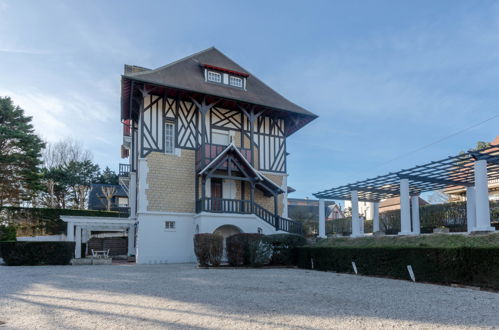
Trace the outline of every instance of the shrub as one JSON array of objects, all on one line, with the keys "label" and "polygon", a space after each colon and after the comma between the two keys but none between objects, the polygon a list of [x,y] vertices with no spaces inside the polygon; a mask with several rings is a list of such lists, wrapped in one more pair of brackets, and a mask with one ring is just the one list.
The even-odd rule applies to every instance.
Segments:
[{"label": "shrub", "polygon": [[0,225],[0,241],[15,241],[16,239],[16,229],[14,226],[10,226]]},{"label": "shrub", "polygon": [[64,265],[68,264],[74,255],[75,246],[75,242],[21,242],[0,242],[0,253],[6,264],[10,266],[25,265]]},{"label": "shrub", "polygon": [[248,265],[252,264],[251,259],[255,256],[250,254],[250,244],[253,249],[257,246],[251,242],[256,242],[260,241],[263,235],[254,233],[241,233],[230,236],[226,240],[226,244],[227,256],[229,264],[233,266]]},{"label": "shrub", "polygon": [[199,265],[205,267],[210,265],[215,267],[220,265],[223,253],[223,236],[215,234],[196,234],[194,237],[194,247],[196,256],[198,260]]},{"label": "shrub", "polygon": [[248,241],[248,255],[249,257],[248,264],[254,267],[259,267],[264,265],[269,264],[273,254],[273,250],[272,245],[269,240],[265,235],[256,239]]},{"label": "shrub", "polygon": [[375,248],[313,247],[299,247],[298,252],[298,267],[303,268],[313,268],[319,270],[329,270],[349,273],[353,272],[351,262],[355,261],[359,274],[366,275],[385,276],[402,279],[409,279],[407,264],[412,266],[417,281],[447,284],[454,283],[499,289],[499,248],[471,248],[467,247],[457,248]]},{"label": "shrub", "polygon": [[295,234],[275,234],[266,236],[266,238],[271,245],[273,252],[271,260],[271,264],[276,265],[291,265],[296,264],[296,257],[295,249],[296,247],[306,245],[307,241],[303,236]]}]

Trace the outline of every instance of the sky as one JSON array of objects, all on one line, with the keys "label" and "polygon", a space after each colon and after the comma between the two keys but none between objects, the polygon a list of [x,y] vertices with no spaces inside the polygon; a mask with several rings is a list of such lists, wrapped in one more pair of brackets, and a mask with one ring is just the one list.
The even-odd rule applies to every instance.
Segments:
[{"label": "sky", "polygon": [[36,131],[49,143],[69,137],[76,139],[94,154],[94,162],[118,170],[122,132],[120,121],[120,78],[125,63],[155,68],[210,47],[214,46],[290,100],[317,114],[319,118],[288,138],[288,184],[298,190],[289,197],[311,197],[314,192],[440,159],[473,147],[477,141],[492,141],[499,132],[499,1],[493,1],[197,1],[36,1],[0,0],[0,96],[9,96],[32,116]]}]

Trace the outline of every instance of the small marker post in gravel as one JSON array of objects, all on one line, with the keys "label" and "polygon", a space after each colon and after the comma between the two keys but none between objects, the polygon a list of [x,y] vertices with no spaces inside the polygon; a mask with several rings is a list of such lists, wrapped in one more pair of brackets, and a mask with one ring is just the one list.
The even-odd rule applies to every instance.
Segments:
[{"label": "small marker post in gravel", "polygon": [[357,268],[355,263],[356,262],[352,261],[352,266],[355,273],[356,274],[358,274]]},{"label": "small marker post in gravel", "polygon": [[407,265],[407,267],[410,277],[413,282],[415,282],[415,276],[411,265]]},{"label": "small marker post in gravel", "polygon": [[311,260],[311,269],[314,269],[314,262],[312,257]]}]

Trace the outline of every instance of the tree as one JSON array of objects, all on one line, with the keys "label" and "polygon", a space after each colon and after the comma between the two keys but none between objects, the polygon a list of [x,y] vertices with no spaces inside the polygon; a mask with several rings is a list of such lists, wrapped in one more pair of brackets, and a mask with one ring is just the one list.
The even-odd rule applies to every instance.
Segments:
[{"label": "tree", "polygon": [[112,199],[114,196],[116,192],[116,187],[114,186],[102,186],[101,189],[102,193],[104,196],[106,200],[106,210],[109,211],[111,210]]},{"label": "tree", "polygon": [[32,117],[24,115],[24,109],[14,105],[10,97],[0,97],[0,206],[7,204],[14,205],[18,205],[22,202],[32,199],[36,192],[41,189],[39,168],[41,153],[44,144],[40,138],[35,134],[32,122]]},{"label": "tree", "polygon": [[117,173],[113,171],[107,166],[106,167],[102,173],[100,174],[98,179],[96,183],[105,184],[110,184],[115,185],[119,184],[119,178]]},{"label": "tree", "polygon": [[44,167],[49,169],[54,168],[60,167],[68,165],[70,161],[83,162],[88,160],[91,161],[93,156],[89,150],[85,150],[80,142],[71,138],[64,138],[66,139],[57,142],[51,143],[47,143],[46,147],[43,151],[43,159]]}]

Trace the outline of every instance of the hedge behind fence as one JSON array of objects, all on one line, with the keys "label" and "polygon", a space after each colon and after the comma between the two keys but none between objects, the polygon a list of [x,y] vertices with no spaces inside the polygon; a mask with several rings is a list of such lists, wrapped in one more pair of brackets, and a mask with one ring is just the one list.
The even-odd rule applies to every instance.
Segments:
[{"label": "hedge behind fence", "polygon": [[0,255],[4,260],[5,263],[10,266],[29,265],[64,265],[68,264],[74,255],[75,247],[75,242],[20,242],[0,242]]},{"label": "hedge behind fence", "polygon": [[105,217],[127,217],[128,215],[116,212],[112,212],[88,210],[58,209],[42,208],[4,207],[0,209],[0,224],[16,227],[17,232],[17,236],[53,235],[58,235],[66,232],[66,223],[59,219],[63,215],[70,216],[82,216]]},{"label": "hedge behind fence", "polygon": [[311,269],[313,263],[313,269],[333,271],[348,273],[353,273],[352,261],[355,262],[359,274],[366,275],[383,276],[401,279],[410,280],[407,265],[411,265],[417,281],[447,284],[455,283],[495,289],[499,289],[499,248],[343,248],[321,247],[302,247],[297,249],[298,257],[298,267]]},{"label": "hedge behind fence", "polygon": [[[426,205],[420,207],[420,221],[422,233],[432,233],[433,229],[443,226],[448,227],[453,232],[463,232],[467,231],[466,213],[466,202],[455,202],[451,203]],[[400,210],[393,210],[380,213],[380,230],[388,234],[397,234],[400,230]],[[329,235],[333,233],[347,235],[351,235],[351,218],[344,218],[326,222],[326,231]],[[499,221],[499,201],[490,201],[491,221]],[[368,233],[372,232],[372,221],[369,220],[364,223],[365,232]]]}]

